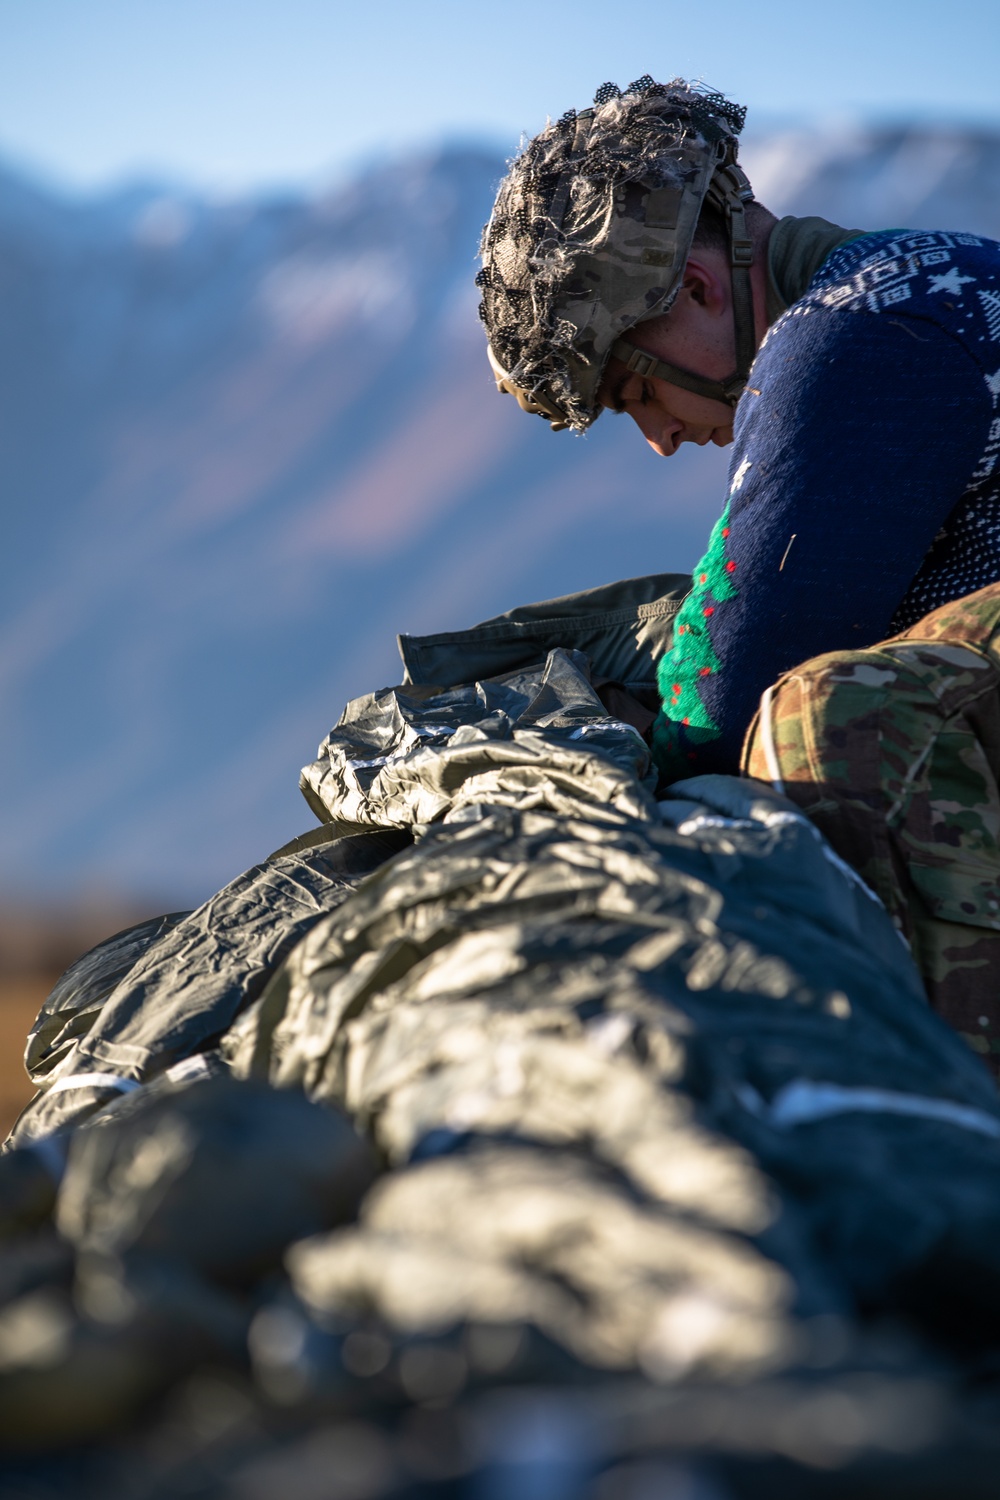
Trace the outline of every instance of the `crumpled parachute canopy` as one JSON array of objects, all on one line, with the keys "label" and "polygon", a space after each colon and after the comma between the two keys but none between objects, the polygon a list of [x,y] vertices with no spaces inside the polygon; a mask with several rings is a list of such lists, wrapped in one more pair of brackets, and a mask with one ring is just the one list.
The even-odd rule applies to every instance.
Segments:
[{"label": "crumpled parachute canopy", "polygon": [[600,414],[597,391],[614,343],[639,321],[664,313],[676,298],[702,206],[711,189],[724,205],[753,197],[735,161],[746,109],[679,79],[660,85],[647,75],[624,90],[604,83],[589,110],[569,111],[533,138],[511,164],[482,237],[481,316],[489,337],[489,356],[499,388],[514,393],[523,408],[547,417],[555,428],[570,426],[581,432]]}]

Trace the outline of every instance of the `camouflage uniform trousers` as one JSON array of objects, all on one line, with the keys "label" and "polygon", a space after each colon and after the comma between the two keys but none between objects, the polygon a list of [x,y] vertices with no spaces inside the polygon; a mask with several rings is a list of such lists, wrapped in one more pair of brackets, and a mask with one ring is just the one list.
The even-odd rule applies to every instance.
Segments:
[{"label": "camouflage uniform trousers", "polygon": [[908,630],[868,649],[828,653],[787,672],[764,696],[744,743],[743,773],[772,783],[794,800],[881,899],[914,952],[932,1007],[961,1033],[1000,1078],[1000,583],[935,610]]}]

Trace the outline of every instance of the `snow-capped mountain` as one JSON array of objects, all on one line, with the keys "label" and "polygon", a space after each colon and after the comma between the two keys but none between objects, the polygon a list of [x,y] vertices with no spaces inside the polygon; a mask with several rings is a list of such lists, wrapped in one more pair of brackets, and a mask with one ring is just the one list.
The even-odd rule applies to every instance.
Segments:
[{"label": "snow-capped mountain", "polygon": [[[330,195],[211,203],[183,191],[147,186],[84,200],[57,197],[12,172],[0,174],[0,494],[3,504],[0,612],[0,886],[23,897],[96,886],[194,901],[313,821],[296,789],[297,773],[349,697],[398,678],[395,632],[457,628],[513,605],[631,574],[691,566],[724,497],[725,454],[687,449],[667,466],[648,452],[625,423],[604,418],[586,439],[551,432],[494,394],[476,313],[474,250],[503,161],[477,150],[459,148],[383,163]],[[949,226],[1000,237],[1000,135],[941,129],[842,129],[789,132],[748,141],[744,157],[761,199],[777,212],[819,212],[851,226]]]}]

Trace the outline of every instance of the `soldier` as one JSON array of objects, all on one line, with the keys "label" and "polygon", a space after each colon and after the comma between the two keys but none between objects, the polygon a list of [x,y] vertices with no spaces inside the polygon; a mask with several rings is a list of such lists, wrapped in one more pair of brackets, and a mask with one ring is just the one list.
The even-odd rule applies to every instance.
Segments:
[{"label": "soldier", "polygon": [[968,234],[853,231],[816,218],[779,221],[757,204],[736,155],[745,110],[678,80],[663,86],[646,76],[623,92],[606,83],[590,109],[565,115],[534,138],[511,165],[483,238],[482,314],[498,386],[558,426],[584,431],[606,408],[631,415],[654,450],[669,458],[684,441],[734,443],[728,499],[679,620],[673,646],[660,665],[661,708],[653,748],[665,777],[738,768],[743,737],[763,689],[796,663],[825,651],[868,646],[944,604],[1000,579],[1000,246]]},{"label": "soldier", "polygon": [[683,442],[734,444],[728,496],[658,671],[662,707],[652,731],[654,753],[666,782],[701,771],[744,771],[772,781],[800,804],[885,902],[920,963],[931,1001],[995,1067],[1000,1059],[1000,348],[1000,245],[963,232],[855,231],[818,219],[776,218],[756,202],[736,157],[744,110],[678,79],[663,86],[646,76],[623,91],[606,83],[590,107],[547,126],[512,163],[483,236],[482,314],[497,386],[558,427],[584,431],[605,409],[629,414],[656,452],[669,458]]}]

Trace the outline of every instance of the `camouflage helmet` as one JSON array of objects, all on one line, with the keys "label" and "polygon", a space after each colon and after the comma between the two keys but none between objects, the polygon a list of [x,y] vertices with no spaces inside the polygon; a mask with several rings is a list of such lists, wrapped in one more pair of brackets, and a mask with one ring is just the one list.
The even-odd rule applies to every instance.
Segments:
[{"label": "camouflage helmet", "polygon": [[[480,314],[488,335],[490,360],[499,390],[514,394],[522,408],[547,418],[555,430],[569,426],[581,432],[601,414],[597,391],[612,354],[641,376],[653,375],[734,406],[745,384],[756,348],[749,272],[753,256],[744,210],[754,195],[737,161],[737,138],[746,117],[744,108],[679,79],[660,85],[647,75],[623,90],[604,83],[590,109],[568,112],[533,138],[512,163],[502,183],[481,243]],[[706,379],[652,357],[623,337],[635,324],[668,311],[678,293],[701,210],[706,200],[720,209],[729,231],[737,368],[724,382]]]}]

